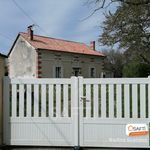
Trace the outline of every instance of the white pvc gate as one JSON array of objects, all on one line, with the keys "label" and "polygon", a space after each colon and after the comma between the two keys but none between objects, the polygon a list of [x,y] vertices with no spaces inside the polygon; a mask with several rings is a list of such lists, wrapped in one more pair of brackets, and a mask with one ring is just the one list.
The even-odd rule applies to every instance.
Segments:
[{"label": "white pvc gate", "polygon": [[79,78],[79,97],[81,97],[80,104],[80,119],[79,123],[80,133],[80,146],[85,147],[135,147],[139,148],[146,147],[150,147],[149,142],[149,134],[145,135],[133,136],[126,136],[126,124],[146,124],[149,129],[150,115],[150,78],[116,78],[107,79],[109,78],[101,79],[89,79]]},{"label": "white pvc gate", "polygon": [[85,79],[81,77],[73,77],[70,79],[11,79],[5,78],[4,81],[4,143],[8,145],[17,145],[62,146],[100,147],[138,147],[149,148],[149,134],[140,136],[126,136],[126,124],[145,124],[149,127],[150,115],[150,78],[122,78],[116,79],[112,78],[100,79]]},{"label": "white pvc gate", "polygon": [[78,86],[76,83],[78,82],[77,78],[65,79],[10,79],[6,78],[4,81],[4,144],[9,145],[28,145],[26,146],[32,145],[37,146],[35,145],[42,146],[71,146],[78,145],[78,133],[76,132],[78,128],[78,117],[73,109],[78,107],[78,98],[75,92],[73,92],[77,90]]}]

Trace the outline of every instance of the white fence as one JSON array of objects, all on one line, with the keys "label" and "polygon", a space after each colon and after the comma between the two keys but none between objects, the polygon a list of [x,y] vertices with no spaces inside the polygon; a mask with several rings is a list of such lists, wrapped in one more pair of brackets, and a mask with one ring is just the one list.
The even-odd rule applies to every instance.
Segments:
[{"label": "white fence", "polygon": [[85,79],[81,77],[73,77],[70,79],[11,79],[5,78],[4,81],[4,143],[8,145],[24,145],[57,146],[71,146],[94,147],[138,147],[149,148],[149,134],[133,136],[126,136],[126,124],[144,124],[149,126],[150,114],[150,78],[126,78],[112,79],[114,78],[106,79]]}]

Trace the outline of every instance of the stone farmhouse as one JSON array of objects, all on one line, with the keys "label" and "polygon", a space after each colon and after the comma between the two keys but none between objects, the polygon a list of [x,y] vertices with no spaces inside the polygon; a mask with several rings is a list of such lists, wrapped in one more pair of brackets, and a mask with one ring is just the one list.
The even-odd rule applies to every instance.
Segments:
[{"label": "stone farmhouse", "polygon": [[32,26],[29,26],[27,33],[22,33],[24,32],[19,33],[8,55],[9,71],[9,77],[22,77],[45,78],[69,78],[72,76],[82,76],[86,78],[96,78],[100,77],[103,73],[103,61],[105,57],[102,53],[95,50],[95,43],[96,42],[92,41],[89,46],[83,43],[53,38],[36,35],[33,34]]}]

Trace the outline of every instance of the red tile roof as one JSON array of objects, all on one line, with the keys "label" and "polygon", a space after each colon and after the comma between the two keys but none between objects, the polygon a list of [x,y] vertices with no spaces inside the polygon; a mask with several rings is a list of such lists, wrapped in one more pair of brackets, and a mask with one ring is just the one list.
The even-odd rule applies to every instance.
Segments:
[{"label": "red tile roof", "polygon": [[28,35],[27,33],[21,33],[23,32],[19,33],[23,38],[31,44],[34,48],[39,49],[44,49],[54,51],[60,51],[65,52],[76,53],[90,55],[100,56],[104,56],[105,55],[97,51],[92,50],[90,47],[83,43],[76,42],[70,41],[59,39],[58,39],[47,37],[36,35],[34,35],[33,40],[29,40]]}]

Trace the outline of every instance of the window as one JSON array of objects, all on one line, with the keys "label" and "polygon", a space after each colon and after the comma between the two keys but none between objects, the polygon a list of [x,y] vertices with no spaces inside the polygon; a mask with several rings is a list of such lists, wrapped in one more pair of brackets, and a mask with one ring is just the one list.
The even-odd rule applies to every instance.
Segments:
[{"label": "window", "polygon": [[73,68],[73,72],[74,76],[79,76],[80,74],[80,68]]},{"label": "window", "polygon": [[95,68],[91,67],[93,68],[90,68],[90,77],[93,78],[95,77]]},{"label": "window", "polygon": [[60,67],[56,67],[55,70],[55,77],[57,78],[61,78],[62,76],[62,68]]}]

